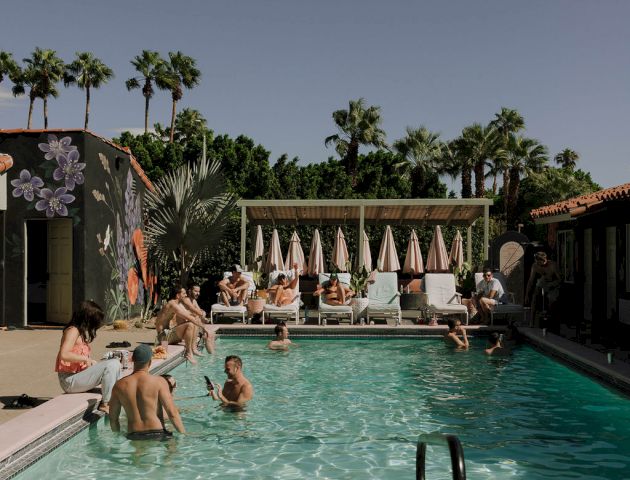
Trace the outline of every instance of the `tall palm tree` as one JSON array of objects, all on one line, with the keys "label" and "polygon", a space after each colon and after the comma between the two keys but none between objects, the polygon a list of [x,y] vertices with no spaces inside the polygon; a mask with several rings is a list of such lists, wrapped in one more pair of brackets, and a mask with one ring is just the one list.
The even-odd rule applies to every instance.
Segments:
[{"label": "tall palm tree", "polygon": [[177,103],[183,96],[183,87],[190,89],[198,85],[202,73],[196,67],[196,61],[191,57],[184,55],[181,51],[176,52],[169,52],[169,61],[165,62],[165,75],[156,77],[156,82],[159,88],[170,90],[172,98],[172,109],[170,134],[169,139],[170,143],[174,143],[174,134],[176,115],[176,107]]},{"label": "tall palm tree", "polygon": [[468,142],[464,139],[463,135],[449,142],[447,146],[442,150],[440,173],[447,173],[454,179],[458,174],[461,179],[461,198],[473,198],[472,183],[472,174],[475,164],[474,160],[470,155]]},{"label": "tall palm tree", "polygon": [[[497,130],[503,141],[502,150],[506,151],[508,144],[509,136],[525,129],[525,122],[523,116],[515,109],[502,107],[500,112],[495,114],[495,119],[489,124]],[[508,194],[510,177],[508,167],[504,160],[504,156],[499,155],[495,159],[497,169],[502,169],[503,175],[503,179],[504,211],[507,212],[508,204]]]},{"label": "tall palm tree", "polygon": [[114,77],[113,70],[106,65],[99,59],[95,57],[91,52],[76,52],[74,61],[66,66],[66,71],[64,75],[64,83],[66,87],[75,83],[80,89],[84,89],[86,93],[86,99],[84,128],[88,129],[90,106],[91,87],[97,89]]},{"label": "tall palm tree", "polygon": [[149,108],[150,100],[154,94],[153,82],[161,84],[166,74],[165,63],[157,51],[143,50],[141,54],[135,57],[130,61],[140,75],[136,77],[129,78],[126,82],[126,88],[130,91],[137,88],[142,88],[142,94],[145,98],[145,123],[144,121],[145,134],[148,133],[149,117]]},{"label": "tall palm tree", "polygon": [[331,115],[338,129],[339,133],[330,136],[325,139],[325,145],[334,144],[337,152],[342,158],[347,173],[352,179],[354,185],[356,181],[358,162],[358,150],[360,145],[369,145],[379,148],[386,148],[385,133],[380,127],[382,121],[379,106],[371,106],[366,109],[364,98],[354,101],[350,99],[348,110],[337,110]]},{"label": "tall palm tree", "polygon": [[56,55],[56,51],[48,49],[41,49],[37,46],[30,58],[23,59],[26,65],[20,76],[16,80],[16,88],[14,88],[14,94],[23,94],[25,90],[24,86],[29,86],[29,94],[30,102],[29,109],[28,128],[31,128],[31,123],[34,100],[37,98],[43,99],[44,107],[44,128],[48,129],[48,97],[57,98],[59,93],[55,85],[62,79],[65,69],[64,61]]},{"label": "tall palm tree", "polygon": [[185,285],[191,270],[197,262],[208,256],[216,247],[235,205],[235,197],[227,191],[221,171],[220,160],[199,159],[195,164],[185,164],[159,178],[155,183],[155,189],[146,192],[144,201],[149,220],[145,230],[149,251],[164,263],[173,263],[175,270],[180,276],[180,284]]},{"label": "tall palm tree", "polygon": [[536,140],[514,135],[510,135],[508,139],[508,143],[506,151],[507,163],[509,170],[510,182],[509,180],[508,202],[507,219],[508,225],[515,226],[516,220],[516,210],[518,199],[521,176],[528,175],[532,172],[540,172],[547,161],[547,148]]},{"label": "tall palm tree", "polygon": [[472,163],[475,175],[475,197],[480,198],[485,197],[485,167],[490,164],[491,159],[496,158],[500,145],[500,140],[492,126],[483,126],[480,124],[476,123],[462,130],[462,139],[460,143],[462,150],[462,154],[467,155]]},{"label": "tall palm tree", "polygon": [[11,53],[0,50],[0,82],[1,84],[6,76],[13,81],[19,74],[19,67],[13,58]]},{"label": "tall palm tree", "polygon": [[564,169],[569,170],[574,170],[580,157],[578,153],[573,150],[567,148],[559,153],[554,157],[554,161],[558,164]]},{"label": "tall palm tree", "polygon": [[436,166],[436,161],[440,158],[444,144],[439,139],[439,134],[431,132],[423,126],[419,128],[415,129],[411,127],[406,127],[406,136],[401,139],[397,140],[393,143],[393,149],[404,157],[406,165],[419,170],[423,173],[434,170]]}]

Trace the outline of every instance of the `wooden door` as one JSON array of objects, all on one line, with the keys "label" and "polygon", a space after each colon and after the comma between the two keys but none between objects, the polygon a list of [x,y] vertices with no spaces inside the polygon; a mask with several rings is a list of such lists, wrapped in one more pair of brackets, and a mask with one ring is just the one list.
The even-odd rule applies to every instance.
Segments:
[{"label": "wooden door", "polygon": [[49,278],[47,290],[47,321],[57,323],[65,324],[69,322],[72,314],[72,219],[56,219],[48,221],[47,235],[48,255],[48,272]]},{"label": "wooden door", "polygon": [[617,291],[616,250],[616,238],[617,228],[614,226],[606,228],[606,259],[605,263],[606,267],[606,319],[610,319],[614,310],[617,308]]}]

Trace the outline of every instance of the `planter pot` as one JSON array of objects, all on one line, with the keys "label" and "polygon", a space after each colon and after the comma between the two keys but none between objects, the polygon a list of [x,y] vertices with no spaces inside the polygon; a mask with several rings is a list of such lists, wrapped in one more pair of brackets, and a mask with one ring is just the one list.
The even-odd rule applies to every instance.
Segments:
[{"label": "planter pot", "polygon": [[256,292],[258,298],[263,299],[267,299],[268,297],[268,293],[266,289],[258,289]]},{"label": "planter pot", "polygon": [[266,303],[266,299],[258,298],[256,299],[249,299],[247,303],[247,309],[249,317],[262,313],[264,306]]}]

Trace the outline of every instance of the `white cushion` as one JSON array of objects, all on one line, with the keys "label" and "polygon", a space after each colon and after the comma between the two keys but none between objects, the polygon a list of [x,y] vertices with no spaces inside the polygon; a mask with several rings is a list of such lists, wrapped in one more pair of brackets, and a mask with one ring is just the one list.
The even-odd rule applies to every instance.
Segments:
[{"label": "white cushion", "polygon": [[467,313],[467,308],[465,305],[455,304],[432,304],[427,307],[432,311],[447,313]]},{"label": "white cushion", "polygon": [[331,313],[351,313],[354,311],[350,305],[331,305],[324,303],[320,303],[319,308],[320,312]]},{"label": "white cushion", "polygon": [[456,294],[455,279],[454,274],[444,273],[438,273],[436,274],[426,274],[424,278],[425,291],[427,293],[429,305],[442,305],[456,303],[460,303]]},{"label": "white cushion", "polygon": [[225,306],[227,305],[217,303],[212,305],[211,310],[212,313],[246,313],[246,306]]}]

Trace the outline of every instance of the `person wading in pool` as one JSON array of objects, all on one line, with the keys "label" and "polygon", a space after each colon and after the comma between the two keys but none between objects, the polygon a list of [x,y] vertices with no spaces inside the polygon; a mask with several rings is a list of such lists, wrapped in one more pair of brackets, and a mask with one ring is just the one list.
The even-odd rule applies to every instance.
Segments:
[{"label": "person wading in pool", "polygon": [[275,326],[274,331],[276,335],[275,339],[269,342],[268,348],[274,350],[287,350],[292,343],[290,339],[288,338],[289,334],[288,328],[284,322],[282,322]]},{"label": "person wading in pool", "polygon": [[132,374],[119,380],[114,387],[110,404],[110,424],[112,431],[116,432],[120,431],[119,416],[122,408],[126,412],[128,427],[127,438],[131,440],[163,440],[172,437],[172,433],[164,427],[163,411],[165,412],[175,429],[181,433],[185,433],[185,429],[173,399],[169,386],[169,381],[159,376],[155,376],[149,373],[152,356],[152,348],[145,344],[140,344],[133,352],[134,370]]},{"label": "person wading in pool", "polygon": [[254,390],[250,382],[242,372],[242,360],[237,355],[231,355],[225,358],[225,367],[224,372],[228,377],[222,389],[218,383],[214,389],[214,386],[208,386],[209,395],[216,401],[221,401],[223,406],[236,407],[244,407],[247,402],[253,398]]},{"label": "person wading in pool", "polygon": [[[444,338],[446,342],[456,345],[458,349],[467,349],[469,345],[465,328],[463,328],[459,319],[448,318],[447,322],[449,329]],[[459,337],[461,334],[461,339]]]}]

